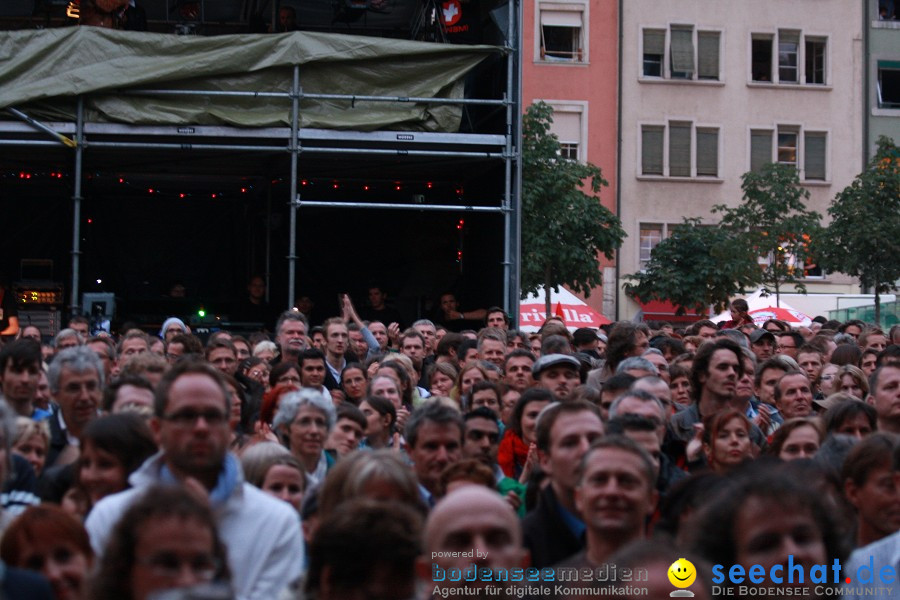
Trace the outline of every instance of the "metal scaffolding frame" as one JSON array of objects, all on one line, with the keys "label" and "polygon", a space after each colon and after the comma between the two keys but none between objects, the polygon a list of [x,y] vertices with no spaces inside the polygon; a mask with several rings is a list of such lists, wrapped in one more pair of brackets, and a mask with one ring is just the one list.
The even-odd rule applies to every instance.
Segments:
[{"label": "metal scaffolding frame", "polygon": [[[288,153],[290,157],[288,288],[287,306],[295,305],[298,212],[302,207],[459,212],[498,214],[503,215],[503,306],[514,323],[519,321],[521,166],[520,156],[521,100],[520,28],[522,8],[518,0],[510,0],[507,5],[509,28],[506,38],[506,84],[502,99],[460,99],[322,94],[305,94],[300,85],[300,65],[294,65],[291,92],[242,92],[183,90],[123,90],[123,94],[144,96],[181,95],[281,98],[291,102],[291,127],[244,128],[217,126],[141,126],[85,122],[84,97],[78,97],[75,122],[42,123],[13,108],[6,111],[18,121],[0,121],[0,146],[58,147],[62,145],[73,149],[74,155],[72,204],[73,208],[70,309],[74,315],[80,309],[80,230],[84,157],[91,149],[207,151],[230,151],[270,153]],[[302,199],[298,191],[298,172],[301,155],[348,154],[404,157],[461,158],[503,162],[504,178],[502,199],[496,207],[470,204],[439,204],[324,201]],[[332,100],[484,106],[494,106],[505,110],[504,134],[430,133],[399,131],[378,131],[374,132],[303,129],[299,128],[301,100]],[[153,140],[161,137],[178,138],[189,134],[190,142]],[[46,134],[52,139],[36,139],[32,136],[16,136],[36,131]],[[270,260],[267,236],[266,269],[268,275]],[[271,189],[266,200],[271,211]],[[236,138],[251,143],[235,143]],[[273,140],[287,142],[278,146]]]}]

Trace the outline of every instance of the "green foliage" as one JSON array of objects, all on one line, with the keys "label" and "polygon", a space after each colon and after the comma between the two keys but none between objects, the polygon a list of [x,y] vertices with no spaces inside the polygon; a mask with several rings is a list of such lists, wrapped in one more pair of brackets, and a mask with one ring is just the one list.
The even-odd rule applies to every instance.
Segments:
[{"label": "green foliage", "polygon": [[736,241],[734,234],[718,226],[704,226],[698,218],[685,218],[683,223],[673,230],[672,235],[658,244],[654,249],[644,271],[624,277],[633,282],[624,284],[625,293],[630,297],[645,302],[652,300],[665,300],[677,305],[676,314],[681,315],[690,309],[702,315],[711,304],[718,313],[726,308],[730,297],[754,286],[759,270],[756,260],[747,254],[734,252]]},{"label": "green foliage", "polygon": [[878,149],[875,156],[853,182],[836,196],[828,210],[832,220],[817,246],[820,261],[825,268],[858,277],[863,286],[874,288],[876,295],[876,313],[881,312],[878,294],[885,293],[897,288],[897,281],[900,277],[900,151],[893,141],[883,136],[878,139]]},{"label": "green foliage", "polygon": [[797,290],[805,293],[805,287],[802,283],[803,271],[798,265],[807,264],[811,261],[810,241],[816,239],[821,230],[820,221],[821,215],[806,208],[809,192],[800,186],[798,174],[795,168],[785,165],[769,163],[758,172],[747,172],[742,177],[743,202],[735,208],[719,205],[713,207],[713,213],[722,213],[720,225],[735,237],[734,251],[754,257],[769,258],[768,265],[760,265],[759,283],[774,288],[777,296],[783,284],[794,284]]},{"label": "green foliage", "polygon": [[625,237],[620,220],[601,204],[598,195],[602,187],[607,185],[598,166],[560,158],[560,141],[550,130],[553,109],[542,101],[529,107],[523,118],[522,157],[523,163],[522,271],[521,276],[523,297],[543,285],[547,293],[563,284],[578,292],[589,294],[591,289],[602,284],[602,275],[599,265],[599,253],[610,259]]}]

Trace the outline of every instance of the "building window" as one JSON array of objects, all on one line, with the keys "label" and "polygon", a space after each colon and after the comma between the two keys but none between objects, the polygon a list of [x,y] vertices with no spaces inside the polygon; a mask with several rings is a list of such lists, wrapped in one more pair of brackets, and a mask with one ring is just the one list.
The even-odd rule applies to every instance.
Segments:
[{"label": "building window", "polygon": [[669,175],[672,177],[691,177],[691,143],[692,123],[675,123],[673,122],[669,124]]},{"label": "building window", "polygon": [[719,80],[719,68],[720,34],[717,32],[704,32],[702,31],[698,33],[698,78],[704,80]]},{"label": "building window", "polygon": [[662,223],[639,223],[639,257],[640,267],[643,271],[650,259],[653,249],[663,240],[669,238],[680,224]]},{"label": "building window", "polygon": [[799,83],[799,72],[798,65],[800,33],[796,31],[779,31],[778,40],[778,66],[779,82],[784,83]]},{"label": "building window", "polygon": [[879,108],[896,109],[900,109],[900,61],[878,61],[877,66],[878,71],[877,76],[877,99]]},{"label": "building window", "polygon": [[587,37],[585,33],[585,5],[542,2],[539,6],[540,50],[540,60],[550,62],[586,62],[586,43]]},{"label": "building window", "polygon": [[825,41],[818,38],[806,38],[805,43],[805,75],[807,84],[825,84]]},{"label": "building window", "polygon": [[796,130],[792,130],[779,128],[777,136],[778,136],[777,163],[792,166],[798,168],[798,134]]},{"label": "building window", "polygon": [[566,159],[571,160],[578,160],[578,155],[579,143],[560,142],[560,156]]},{"label": "building window", "polygon": [[641,158],[643,175],[663,175],[663,145],[665,128],[661,126],[642,126]]},{"label": "building window", "polygon": [[[827,39],[820,37],[803,36],[799,30],[779,30],[777,36],[766,34],[752,34],[751,39],[751,81],[793,84],[824,85],[826,81],[826,61]],[[777,46],[777,57],[773,52],[773,46]]]},{"label": "building window", "polygon": [[667,126],[655,125],[644,125],[641,129],[641,175],[676,177],[718,177],[718,145],[719,128],[697,127],[691,122],[680,122],[672,121]]},{"label": "building window", "polygon": [[663,77],[663,62],[665,51],[665,45],[666,31],[645,29],[643,32],[643,75],[647,77]]},{"label": "building window", "polygon": [[821,132],[805,132],[804,135],[804,172],[806,180],[818,180],[822,181],[826,180],[826,134]]},{"label": "building window", "polygon": [[642,270],[649,261],[653,250],[663,239],[664,228],[664,224],[656,224],[640,223],[639,246],[639,258]]},{"label": "building window", "polygon": [[802,131],[799,127],[781,126],[774,130],[751,130],[750,135],[750,170],[759,173],[765,164],[774,162],[791,166],[800,170],[800,178],[807,181],[827,181],[827,132]]},{"label": "building window", "polygon": [[670,63],[671,77],[674,79],[692,79],[695,71],[694,60],[693,28],[689,26],[673,26],[671,29],[670,54]]},{"label": "building window", "polygon": [[763,166],[768,163],[772,162],[772,132],[767,130],[762,131],[751,131],[750,165],[750,169],[755,172],[760,172]]},{"label": "building window", "polygon": [[754,35],[751,42],[751,64],[752,80],[759,82],[772,82],[772,36]]},{"label": "building window", "polygon": [[714,129],[698,128],[696,134],[696,173],[698,177],[718,177],[718,130]]},{"label": "building window", "polygon": [[558,137],[560,145],[560,156],[565,159],[587,161],[585,142],[585,105],[573,103],[563,103],[555,104],[548,102],[554,108],[553,121],[549,130]]},{"label": "building window", "polygon": [[[808,247],[811,240],[809,235],[804,233],[798,236],[794,236],[790,239],[784,239],[781,244],[785,251],[780,258],[781,262],[791,274],[804,279],[823,279],[825,274],[821,267],[813,262],[810,256]],[[758,258],[758,263],[763,267],[767,267],[772,264],[774,257],[771,253]],[[807,260],[803,260],[793,252],[793,248],[798,245],[804,247]]]},{"label": "building window", "polygon": [[[670,29],[644,29],[642,33],[642,76],[647,77],[692,80],[719,80],[720,33],[712,31],[696,31],[694,27],[689,25],[672,25]],[[668,46],[666,40],[668,34]]]}]

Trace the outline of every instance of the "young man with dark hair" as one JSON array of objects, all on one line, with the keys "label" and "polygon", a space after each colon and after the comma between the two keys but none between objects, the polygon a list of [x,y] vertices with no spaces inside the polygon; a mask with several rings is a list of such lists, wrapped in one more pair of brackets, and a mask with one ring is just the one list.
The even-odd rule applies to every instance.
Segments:
[{"label": "young man with dark hair", "polygon": [[221,338],[211,342],[206,348],[205,353],[207,362],[208,362],[224,373],[233,376],[236,374],[238,364],[237,351],[231,340]]},{"label": "young man with dark hair", "polygon": [[550,567],[570,557],[583,548],[584,523],[575,504],[574,494],[578,478],[578,470],[581,460],[593,442],[604,434],[604,427],[597,406],[583,401],[550,404],[538,417],[536,436],[539,464],[549,479],[549,483],[541,493],[536,508],[527,515],[523,521],[525,545],[531,552],[532,566],[539,568]]},{"label": "young man with dark hair", "polygon": [[480,407],[465,414],[464,417],[465,428],[462,454],[464,459],[474,459],[478,460],[491,469],[495,480],[495,486],[500,493],[504,495],[513,507],[520,511],[520,516],[524,516],[523,502],[525,493],[525,486],[514,479],[506,476],[498,465],[497,460],[500,438],[499,422],[497,414],[489,408]]},{"label": "young man with dark hair", "polygon": [[48,418],[50,413],[38,408],[34,404],[41,373],[41,347],[39,343],[29,339],[21,339],[10,343],[0,350],[0,397],[4,398],[18,415],[28,417],[38,421]]},{"label": "young man with dark hair", "polygon": [[856,545],[861,547],[882,539],[900,529],[900,473],[893,464],[894,451],[897,446],[894,436],[882,433],[876,433],[868,436],[854,446],[844,462],[841,474],[846,498],[857,511],[856,534]]},{"label": "young man with dark hair", "polygon": [[711,340],[715,338],[718,331],[718,328],[715,323],[707,319],[694,322],[689,328],[685,334],[689,336],[698,336],[706,340]]},{"label": "young man with dark hair", "polygon": [[325,450],[337,454],[336,458],[341,458],[357,450],[363,438],[367,423],[366,418],[359,408],[348,402],[343,402],[336,408],[336,421],[325,443]]},{"label": "young man with dark hair", "polygon": [[[880,529],[888,529],[883,537],[872,543],[857,548],[843,564],[841,569],[846,573],[858,573],[861,567],[870,565],[870,561],[875,565],[897,565],[897,553],[900,546],[900,526],[896,522],[896,515],[900,513],[895,509],[893,513],[894,517],[893,532],[889,530],[891,523],[883,520],[883,516],[876,516],[876,526]],[[892,454],[891,468],[892,485],[895,492],[900,488],[900,444],[894,443]],[[843,597],[849,597],[855,600],[863,596],[861,591],[856,594],[848,594],[849,590],[845,589]],[[858,453],[862,456],[865,456],[859,448],[865,441],[855,447],[851,454]],[[852,581],[846,585],[859,590],[859,582]],[[891,486],[886,479],[882,479],[880,483],[888,490]],[[898,582],[894,578],[894,587]]]},{"label": "young man with dark hair", "polygon": [[429,401],[412,412],[406,424],[405,431],[409,457],[413,463],[413,467],[424,503],[430,507],[434,506],[441,472],[449,465],[460,460],[462,456],[463,434],[465,427],[462,419],[457,411],[436,401]]},{"label": "young man with dark hair", "polygon": [[647,521],[656,507],[658,496],[655,486],[656,475],[652,459],[642,447],[626,436],[610,435],[595,441],[585,454],[578,468],[575,492],[575,503],[586,524],[586,550],[562,565],[597,568],[605,564],[612,555],[625,546],[646,536]]},{"label": "young man with dark hair", "polygon": [[599,389],[605,381],[615,373],[620,362],[627,358],[634,356],[641,356],[649,347],[649,330],[645,324],[637,324],[627,321],[619,321],[612,328],[609,335],[605,355],[605,364],[600,368],[591,370],[587,378],[587,383]]},{"label": "young man with dark hair", "polygon": [[346,324],[342,318],[335,317],[327,320],[323,323],[325,338],[325,348],[326,376],[324,382],[325,387],[330,390],[340,389],[341,379],[341,373],[347,362],[345,355],[349,348],[349,332]]},{"label": "young man with dark hair", "polygon": [[504,330],[509,330],[509,318],[505,310],[500,307],[493,306],[487,309],[486,324],[486,328],[496,328]]},{"label": "young man with dark hair", "polygon": [[672,432],[675,437],[685,443],[694,437],[696,433],[693,425],[702,422],[703,418],[724,408],[735,397],[737,382],[744,372],[743,354],[738,344],[727,338],[719,338],[712,342],[703,344],[697,352],[694,359],[691,372],[692,398],[693,402],[688,408],[677,413],[671,418]]},{"label": "young man with dark hair", "polygon": [[878,430],[883,432],[900,433],[900,366],[890,363],[877,367],[869,378],[870,388],[869,403],[874,406],[878,415]]},{"label": "young man with dark hair", "polygon": [[504,363],[504,382],[511,388],[521,393],[534,385],[534,381],[532,373],[532,368],[535,362],[534,354],[527,350],[517,349],[510,352],[505,356]]}]

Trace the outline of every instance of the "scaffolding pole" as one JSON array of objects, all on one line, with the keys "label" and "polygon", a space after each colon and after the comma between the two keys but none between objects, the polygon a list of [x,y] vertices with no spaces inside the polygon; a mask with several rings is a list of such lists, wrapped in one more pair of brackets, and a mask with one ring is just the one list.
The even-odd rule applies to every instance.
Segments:
[{"label": "scaffolding pole", "polygon": [[297,190],[298,178],[299,142],[299,98],[301,92],[299,82],[299,65],[294,65],[292,91],[291,138],[289,146],[291,154],[290,163],[291,167],[290,192],[290,235],[288,261],[288,300],[287,309],[291,309],[295,302],[296,269],[297,255],[297,211],[300,199]]},{"label": "scaffolding pole", "polygon": [[271,260],[271,245],[272,195],[272,190],[271,179],[267,177],[266,192],[266,211],[265,234],[266,241],[265,260],[265,279],[266,283],[265,294],[265,300],[267,304],[270,302]]},{"label": "scaffolding pole", "polygon": [[[512,228],[512,216],[510,212],[511,196],[512,139],[512,128],[513,98],[511,93],[512,73],[512,52],[507,57],[507,82],[504,97],[506,101],[505,114],[505,134],[506,138],[504,168],[504,194],[502,204],[504,209],[503,216],[504,228],[503,269],[503,304],[505,312],[510,315],[513,309],[510,299],[511,288],[514,284],[511,270],[512,264],[512,250],[510,242],[510,236]],[[512,7],[514,3],[510,0],[508,4],[508,27],[505,38],[507,49],[511,44],[513,33]]]},{"label": "scaffolding pole", "polygon": [[298,199],[297,206],[323,208],[345,208],[378,209],[408,210],[425,211],[470,212],[495,213],[506,213],[506,207],[495,207],[464,205],[440,205],[396,203],[325,201],[314,201],[306,200],[302,201]]},{"label": "scaffolding pole", "polygon": [[74,175],[73,202],[73,225],[72,262],[70,308],[70,317],[79,313],[80,257],[81,253],[80,246],[80,235],[82,188],[82,175],[84,140],[84,117],[83,96],[79,96],[77,101]]},{"label": "scaffolding pole", "polygon": [[505,224],[504,303],[511,323],[518,327],[520,300],[521,254],[521,140],[519,136],[521,131],[521,90],[517,82],[521,83],[521,35],[518,27],[521,23],[521,4],[517,1],[509,0],[508,5],[509,32],[507,40],[507,92],[509,103],[507,107],[507,146],[506,173]]}]

